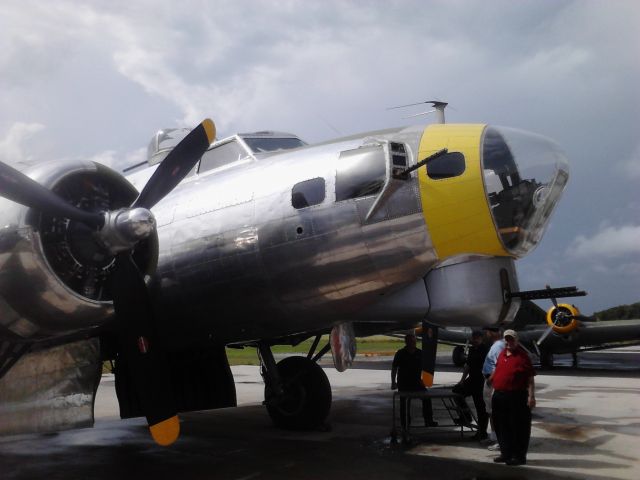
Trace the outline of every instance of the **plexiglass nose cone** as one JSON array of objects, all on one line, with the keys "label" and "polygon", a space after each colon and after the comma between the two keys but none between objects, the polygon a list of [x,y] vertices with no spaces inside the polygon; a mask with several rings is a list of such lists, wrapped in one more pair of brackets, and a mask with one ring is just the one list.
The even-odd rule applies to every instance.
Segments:
[{"label": "plexiglass nose cone", "polygon": [[522,256],[532,250],[539,242],[548,224],[551,215],[568,181],[568,162],[565,155],[554,142],[542,136],[514,129],[499,127],[488,127],[484,134],[482,149],[482,162],[485,186],[493,218],[501,240],[508,251],[518,256]]}]

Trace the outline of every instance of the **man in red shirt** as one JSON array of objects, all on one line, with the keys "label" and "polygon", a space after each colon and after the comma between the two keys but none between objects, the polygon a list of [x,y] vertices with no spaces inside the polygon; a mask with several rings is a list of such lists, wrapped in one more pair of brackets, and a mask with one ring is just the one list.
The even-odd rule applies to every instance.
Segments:
[{"label": "man in red shirt", "polygon": [[490,379],[494,389],[492,400],[492,414],[497,437],[500,447],[501,455],[495,458],[494,462],[510,465],[519,465],[526,464],[526,456],[529,444],[531,425],[531,409],[535,407],[534,378],[536,374],[526,350],[518,344],[518,334],[513,330],[506,330],[503,335],[505,342],[505,348],[499,356],[496,363],[496,367]]}]

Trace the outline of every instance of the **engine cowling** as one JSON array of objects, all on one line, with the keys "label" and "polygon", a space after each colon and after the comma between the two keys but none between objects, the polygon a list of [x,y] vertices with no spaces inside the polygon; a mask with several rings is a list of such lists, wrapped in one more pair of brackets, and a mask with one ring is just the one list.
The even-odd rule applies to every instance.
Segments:
[{"label": "engine cowling", "polygon": [[576,317],[580,315],[579,310],[574,305],[566,304],[558,304],[558,306],[553,306],[547,311],[546,320],[548,324],[555,333],[560,334],[567,334],[578,328],[579,322]]},{"label": "engine cowling", "polygon": [[[68,219],[50,216],[0,197],[0,326],[22,337],[60,335],[102,324],[113,315],[110,277],[114,267],[114,258],[100,243],[91,229],[85,225]],[[129,206],[139,193],[120,173],[100,164],[87,161],[66,162],[49,162],[22,171],[61,197],[84,210],[100,212]],[[155,232],[135,248],[134,259],[142,272],[151,273],[157,260],[157,236]]]}]

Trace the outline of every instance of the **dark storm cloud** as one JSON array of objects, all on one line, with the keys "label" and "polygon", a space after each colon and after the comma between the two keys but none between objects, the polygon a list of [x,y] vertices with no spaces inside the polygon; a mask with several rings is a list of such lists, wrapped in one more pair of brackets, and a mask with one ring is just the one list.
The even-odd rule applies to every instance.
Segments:
[{"label": "dark storm cloud", "polygon": [[[446,117],[452,122],[487,122],[532,130],[556,139],[570,157],[572,179],[541,247],[518,264],[523,288],[538,288],[545,283],[578,284],[592,293],[582,304],[587,312],[616,304],[640,300],[640,259],[637,250],[624,248],[623,235],[632,245],[640,228],[638,182],[640,106],[638,47],[640,43],[640,7],[634,1],[390,1],[335,1],[321,2],[298,1],[86,2],[57,1],[45,10],[35,1],[9,1],[0,3],[0,139],[6,150],[24,158],[98,157],[113,165],[134,162],[155,130],[167,126],[195,124],[207,115],[215,118],[220,134],[266,128],[297,132],[309,141],[320,141],[335,135],[407,123],[400,111],[385,111],[386,107],[438,97],[453,104]],[[429,117],[416,118],[415,122],[432,121]]]}]

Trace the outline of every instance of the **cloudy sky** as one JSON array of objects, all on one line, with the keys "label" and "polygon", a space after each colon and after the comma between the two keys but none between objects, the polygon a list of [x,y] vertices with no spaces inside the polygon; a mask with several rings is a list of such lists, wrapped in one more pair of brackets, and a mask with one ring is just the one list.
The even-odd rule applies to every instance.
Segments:
[{"label": "cloudy sky", "polygon": [[554,138],[567,152],[571,166],[571,181],[546,235],[538,249],[518,264],[522,288],[576,285],[589,291],[589,297],[576,301],[585,313],[640,300],[640,38],[640,3],[633,1],[465,1],[327,1],[62,1],[3,0],[0,4],[0,159],[12,163],[45,159],[94,158],[112,165],[132,164],[144,158],[147,142],[158,128],[194,125],[209,115],[215,120],[220,135],[266,128],[293,131],[311,143],[344,134],[406,124],[399,110],[387,111],[386,107],[435,98],[446,100],[456,109],[447,112],[448,122],[481,122],[527,129]]}]

